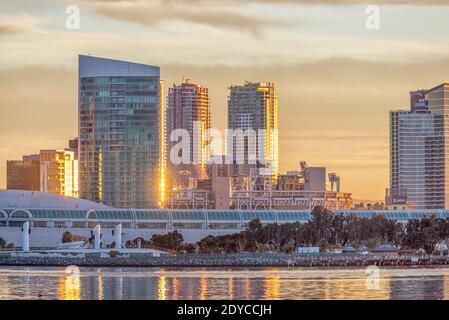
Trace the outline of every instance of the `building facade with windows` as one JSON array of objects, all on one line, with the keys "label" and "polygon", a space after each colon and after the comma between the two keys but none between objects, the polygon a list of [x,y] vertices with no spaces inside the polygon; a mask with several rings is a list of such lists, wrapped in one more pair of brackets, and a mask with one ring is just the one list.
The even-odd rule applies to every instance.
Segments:
[{"label": "building facade with windows", "polygon": [[19,190],[40,191],[40,174],[39,155],[35,154],[36,155],[27,155],[23,156],[22,160],[7,160],[7,190]]},{"label": "building facade with windows", "polygon": [[[267,167],[272,169],[272,175],[277,176],[279,169],[279,157],[278,116],[278,100],[274,83],[250,83],[248,82],[242,85],[231,86],[228,101],[228,128],[231,130],[227,136],[227,156],[232,155],[232,175],[249,175],[251,168],[258,167]],[[239,138],[237,134],[242,134],[243,139]]]},{"label": "building facade with windows", "polygon": [[411,111],[390,111],[390,187],[386,199],[388,205],[405,205],[412,208],[421,209],[449,209],[449,94],[449,84],[443,84],[431,89],[411,92]]},{"label": "building facade with windows", "polygon": [[79,96],[78,100],[79,118],[79,129],[80,197],[89,200],[119,208],[150,208],[159,206],[161,185],[160,165],[161,125],[160,72],[159,67],[123,61],[79,55]]},{"label": "building facade with windows", "polygon": [[40,172],[40,191],[63,196],[78,197],[78,160],[76,160],[76,156],[73,150],[65,149],[67,150],[41,150],[39,154]]},{"label": "building facade with windows", "polygon": [[166,114],[166,119],[167,159],[170,160],[169,152],[177,141],[171,141],[170,136],[173,131],[177,129],[183,129],[187,131],[190,137],[189,150],[182,150],[189,153],[189,164],[198,164],[205,170],[208,153],[209,142],[206,138],[206,131],[211,128],[211,121],[210,102],[208,90],[204,85],[185,82],[179,85],[174,84],[168,91]]},{"label": "building facade with windows", "polygon": [[[167,186],[169,189],[173,188],[184,187],[182,181],[185,176],[196,179],[205,177],[206,163],[208,159],[210,151],[210,140],[207,136],[207,132],[211,127],[211,121],[210,102],[208,88],[200,84],[186,82],[179,85],[174,84],[168,89],[167,100],[167,104],[165,112],[166,121],[165,142],[165,156],[167,171]],[[181,131],[188,134],[188,136],[181,135]],[[177,145],[183,147],[178,149]],[[179,159],[182,159],[179,164]]]},{"label": "building facade with windows", "polygon": [[[122,227],[122,238],[123,242],[141,237],[146,239],[155,234],[165,234],[174,230],[180,232],[187,243],[194,243],[209,235],[217,236],[237,233],[243,231],[251,220],[258,218],[262,224],[305,223],[313,218],[312,210],[210,210],[198,209],[194,210],[146,209],[115,209],[80,199],[51,195],[46,193],[13,191],[0,191],[0,232],[5,241],[13,244],[17,247],[21,247],[22,241],[21,228],[25,222],[29,222],[32,231],[30,237],[30,248],[53,248],[60,244],[63,233],[67,231],[81,237],[90,238],[92,229],[99,224],[103,234],[102,239],[106,245],[110,245],[115,240],[112,231],[119,223]],[[333,214],[346,217],[355,216],[369,219],[376,215],[382,215],[389,219],[405,224],[412,219],[419,219],[434,215],[438,218],[447,219],[449,215],[449,210],[411,210],[407,211],[399,210],[369,210],[365,211],[351,210],[334,210]]]}]

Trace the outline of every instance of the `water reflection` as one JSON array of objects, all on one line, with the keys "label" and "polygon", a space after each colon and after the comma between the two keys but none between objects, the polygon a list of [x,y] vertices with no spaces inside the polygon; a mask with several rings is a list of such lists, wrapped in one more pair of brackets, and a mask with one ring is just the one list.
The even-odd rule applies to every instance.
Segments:
[{"label": "water reflection", "polygon": [[0,267],[0,299],[66,299],[70,300],[89,299],[105,299],[109,300],[130,299],[156,299],[163,300],[186,299],[357,299],[449,299],[449,269],[381,269],[379,284],[375,289],[367,289],[365,269],[331,269],[327,270],[317,269],[257,268],[168,268],[164,269],[154,268],[78,268],[74,266],[66,268],[46,267],[37,268],[31,267]]},{"label": "water reflection", "polygon": [[81,292],[80,271],[77,266],[68,266],[65,271],[65,276],[60,277],[58,292],[58,299],[63,300],[81,300]]},{"label": "water reflection", "polygon": [[263,297],[267,300],[278,300],[279,298],[280,286],[280,279],[277,273],[277,269],[270,269],[272,270],[267,270],[265,273],[264,280],[265,278],[264,284],[265,290],[265,297]]}]

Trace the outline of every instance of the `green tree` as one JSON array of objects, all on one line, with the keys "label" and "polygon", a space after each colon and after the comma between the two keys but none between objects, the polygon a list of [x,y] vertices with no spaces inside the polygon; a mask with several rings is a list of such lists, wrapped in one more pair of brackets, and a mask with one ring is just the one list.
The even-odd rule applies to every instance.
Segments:
[{"label": "green tree", "polygon": [[5,240],[1,237],[0,238],[0,248],[5,248],[7,244]]},{"label": "green tree", "polygon": [[151,238],[151,244],[152,244],[159,247],[177,251],[181,249],[182,249],[183,239],[183,235],[176,230],[173,231],[166,234],[161,235],[159,234],[154,234]]},{"label": "green tree", "polygon": [[76,236],[70,232],[69,231],[65,231],[62,236],[62,243],[68,243],[76,241]]},{"label": "green tree", "polygon": [[328,239],[322,238],[318,243],[319,249],[320,247],[320,252],[326,252],[329,248],[330,246],[327,240]]}]

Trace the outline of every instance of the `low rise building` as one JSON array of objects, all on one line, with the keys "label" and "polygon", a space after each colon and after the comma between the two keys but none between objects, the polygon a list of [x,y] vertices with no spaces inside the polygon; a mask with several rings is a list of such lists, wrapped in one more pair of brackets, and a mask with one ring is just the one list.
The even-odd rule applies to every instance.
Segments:
[{"label": "low rise building", "polygon": [[40,172],[39,155],[25,155],[22,160],[7,160],[7,190],[19,190],[40,191]]}]

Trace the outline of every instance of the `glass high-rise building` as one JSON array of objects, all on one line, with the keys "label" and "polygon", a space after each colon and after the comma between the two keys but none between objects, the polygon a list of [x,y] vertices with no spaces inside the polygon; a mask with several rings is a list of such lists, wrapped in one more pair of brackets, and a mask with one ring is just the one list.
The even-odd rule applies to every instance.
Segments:
[{"label": "glass high-rise building", "polygon": [[160,191],[160,148],[161,122],[160,97],[160,72],[159,67],[123,61],[79,55],[79,169],[80,197],[119,208],[149,208],[158,206]]},{"label": "glass high-rise building", "polygon": [[422,90],[411,92],[411,111],[390,111],[390,186],[388,199],[389,204],[405,205],[418,209],[449,209],[449,94],[449,84],[443,84],[429,90]]},{"label": "glass high-rise building", "polygon": [[[271,169],[273,175],[277,176],[279,169],[279,157],[278,116],[278,97],[277,97],[274,83],[248,83],[241,85],[231,86],[228,101],[228,128],[232,130],[233,136],[227,136],[227,155],[233,155],[233,164],[231,168],[233,175],[248,175],[252,167],[267,167]],[[244,132],[253,131],[254,135],[247,135],[239,144],[239,140],[236,136],[238,130]]]}]

